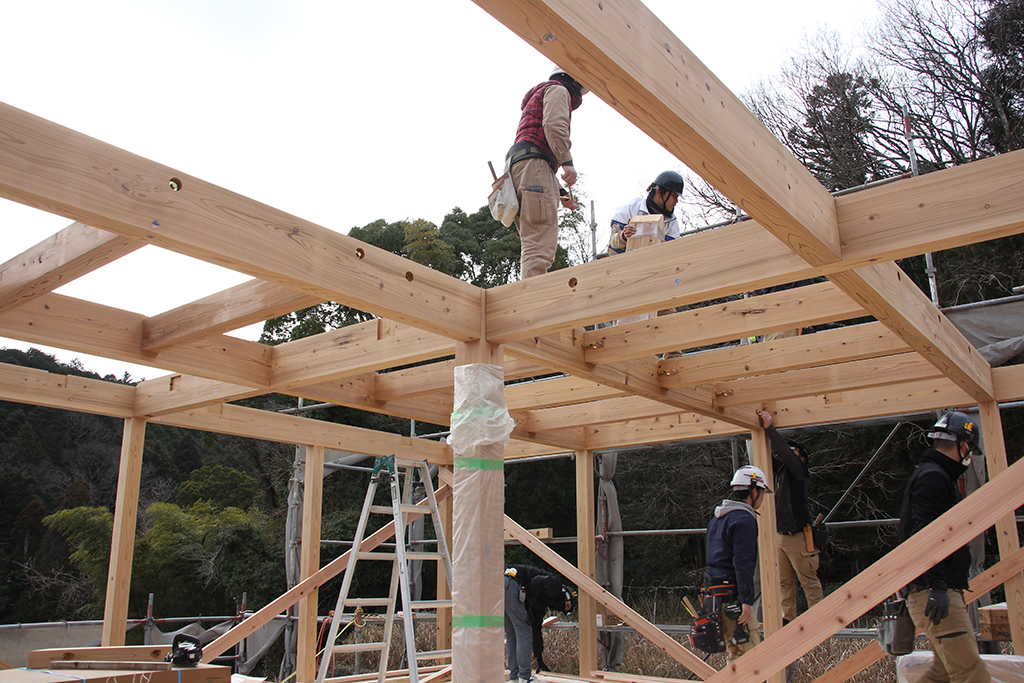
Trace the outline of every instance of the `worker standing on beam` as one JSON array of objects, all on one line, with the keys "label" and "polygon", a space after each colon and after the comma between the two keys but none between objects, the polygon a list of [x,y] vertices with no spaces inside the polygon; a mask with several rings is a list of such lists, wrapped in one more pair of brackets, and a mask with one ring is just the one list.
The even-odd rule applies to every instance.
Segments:
[{"label": "worker standing on beam", "polygon": [[519,213],[515,220],[521,241],[521,279],[546,273],[555,258],[558,239],[558,202],[572,211],[579,207],[569,193],[561,197],[555,173],[561,166],[563,182],[570,188],[578,179],[571,155],[570,126],[572,112],[579,107],[587,90],[560,68],[555,68],[548,79],[529,90],[522,101],[522,114],[517,130],[515,141],[506,156],[506,163],[517,194]]},{"label": "worker standing on beam", "polygon": [[735,660],[760,642],[759,624],[753,606],[756,598],[754,581],[758,557],[757,509],[763,504],[764,496],[771,493],[764,472],[755,466],[747,465],[737,470],[731,482],[732,492],[716,509],[707,529],[706,548],[707,567],[704,582],[704,593],[721,599],[720,627],[722,636],[726,644],[727,662]]},{"label": "worker standing on beam", "polygon": [[[991,675],[979,652],[972,625],[968,617],[963,591],[968,588],[971,560],[969,547],[964,545],[907,585],[907,607],[917,630],[924,631],[931,644],[934,654],[932,666],[920,679],[927,682],[990,683]],[[970,465],[972,455],[978,452],[978,426],[964,413],[953,411],[941,417],[927,436],[933,440],[933,448],[926,450],[908,483],[902,503],[899,527],[899,543],[903,542],[960,502],[962,498],[958,481]]]}]

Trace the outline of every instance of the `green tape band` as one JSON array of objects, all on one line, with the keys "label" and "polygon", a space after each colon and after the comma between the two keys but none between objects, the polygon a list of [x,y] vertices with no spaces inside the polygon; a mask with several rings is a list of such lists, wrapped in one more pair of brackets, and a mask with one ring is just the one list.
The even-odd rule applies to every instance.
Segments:
[{"label": "green tape band", "polygon": [[464,615],[460,617],[452,617],[452,628],[473,628],[504,627],[504,616]]},{"label": "green tape band", "polygon": [[453,460],[454,467],[472,470],[494,470],[503,471],[504,467],[504,460],[477,458],[460,458],[458,457]]}]

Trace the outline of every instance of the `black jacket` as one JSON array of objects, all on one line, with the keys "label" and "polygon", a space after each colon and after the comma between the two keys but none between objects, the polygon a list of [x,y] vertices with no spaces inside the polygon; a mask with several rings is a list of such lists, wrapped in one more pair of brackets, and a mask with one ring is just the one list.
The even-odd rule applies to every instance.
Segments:
[{"label": "black jacket", "polygon": [[812,524],[813,520],[807,496],[807,482],[809,478],[809,468],[793,451],[774,426],[765,429],[773,447],[773,466],[775,485],[776,521],[777,529],[780,534],[789,534],[799,531]]},{"label": "black jacket", "polygon": [[543,649],[542,623],[548,610],[565,612],[565,595],[562,590],[562,581],[560,575],[550,573],[529,565],[514,565],[516,572],[514,579],[520,586],[526,589],[525,605],[531,626],[533,638],[532,649],[538,664],[538,670],[549,670],[542,657]]},{"label": "black jacket", "polygon": [[[909,480],[902,504],[899,528],[899,543],[903,542],[957,504],[962,498],[956,482],[968,468],[931,447],[924,452],[920,462]],[[957,550],[910,583],[914,586],[929,588],[937,581],[945,581],[948,589],[968,589],[971,560],[969,546],[965,545]]]}]

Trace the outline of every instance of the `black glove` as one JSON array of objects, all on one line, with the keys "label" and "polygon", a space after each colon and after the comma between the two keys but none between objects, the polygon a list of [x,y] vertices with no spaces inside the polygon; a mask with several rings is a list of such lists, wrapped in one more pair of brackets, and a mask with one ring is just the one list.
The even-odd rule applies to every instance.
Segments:
[{"label": "black glove", "polygon": [[934,625],[938,625],[942,619],[946,618],[949,614],[949,597],[945,588],[933,588],[929,591],[928,600],[923,614],[930,619]]}]

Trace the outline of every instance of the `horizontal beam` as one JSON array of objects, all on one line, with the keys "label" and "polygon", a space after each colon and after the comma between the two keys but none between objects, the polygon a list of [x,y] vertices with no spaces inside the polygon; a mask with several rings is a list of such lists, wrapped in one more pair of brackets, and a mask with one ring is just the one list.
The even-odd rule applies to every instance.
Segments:
[{"label": "horizontal beam", "polygon": [[536,410],[570,403],[574,404],[597,401],[604,399],[626,395],[622,390],[577,377],[569,376],[543,379],[527,383],[514,384],[506,386],[505,395],[507,409],[511,412]]},{"label": "horizontal beam", "polygon": [[292,444],[319,446],[374,456],[395,455],[400,458],[426,460],[432,464],[451,465],[451,451],[446,444],[302,417],[292,416],[233,405],[224,405],[156,417],[151,422],[198,430]]},{"label": "horizontal beam", "polygon": [[0,363],[0,400],[121,418],[132,418],[132,403],[135,387],[118,383],[47,372],[42,370]]},{"label": "horizontal beam", "polygon": [[661,385],[670,388],[768,374],[798,369],[879,357],[909,351],[908,345],[879,322],[821,331],[814,334],[752,344],[742,345],[685,355],[681,358],[662,361],[660,365],[662,372]]},{"label": "horizontal beam", "polygon": [[58,125],[5,104],[0,104],[0,181],[2,197],[244,273],[257,278],[463,341],[480,338],[480,290],[473,285],[286,213]]},{"label": "horizontal beam", "polygon": [[845,390],[887,386],[912,381],[944,377],[939,371],[916,353],[904,353],[880,358],[854,361],[722,382],[715,385],[718,404],[724,406],[750,405],[802,396],[839,392]]},{"label": "horizontal beam", "polygon": [[278,285],[258,280],[252,280],[146,319],[143,328],[142,349],[150,351],[157,351],[191,342],[215,334],[223,334],[231,331],[321,303],[321,299]]},{"label": "horizontal beam", "polygon": [[[454,360],[447,360],[426,365],[378,374],[376,378],[375,396],[378,400],[385,401],[409,398],[442,391],[454,391],[454,369],[456,365]],[[505,382],[546,374],[550,371],[535,364],[512,358],[505,357],[503,361]]]},{"label": "horizontal beam", "polygon": [[49,292],[32,300],[0,317],[0,336],[101,356],[107,358],[185,373],[254,388],[267,387],[270,382],[270,348],[257,343],[226,336],[215,336],[202,339],[189,345],[156,353],[142,351],[140,347],[144,317],[138,314]]},{"label": "horizontal beam", "polygon": [[144,246],[142,242],[98,229],[76,222],[19,255],[0,265],[0,315],[36,297],[43,295]]},{"label": "horizontal beam", "polygon": [[679,350],[743,339],[753,335],[805,327],[865,316],[866,310],[831,283],[825,282],[699,308],[585,332],[583,343],[587,362],[598,364],[669,351]]},{"label": "horizontal beam", "polygon": [[568,0],[475,0],[482,8],[555,63],[559,64],[597,95],[762,224],[793,251],[814,265],[838,261],[841,253],[834,199],[800,162],[640,0],[618,0],[612,3],[582,3]]},{"label": "horizontal beam", "polygon": [[595,425],[615,423],[637,419],[674,415],[680,412],[678,408],[644,398],[633,396],[624,396],[617,398],[532,410],[521,414],[529,430],[535,432],[541,432],[569,424],[587,427]]}]

